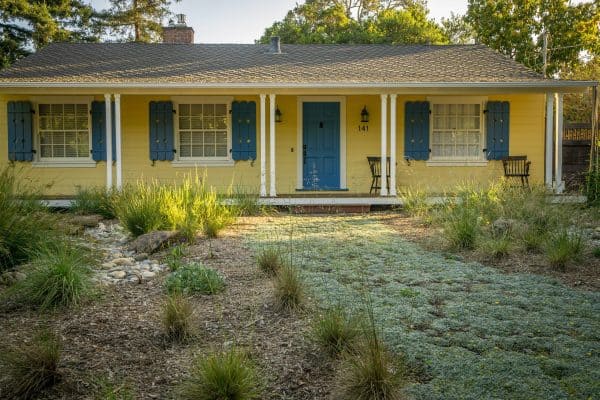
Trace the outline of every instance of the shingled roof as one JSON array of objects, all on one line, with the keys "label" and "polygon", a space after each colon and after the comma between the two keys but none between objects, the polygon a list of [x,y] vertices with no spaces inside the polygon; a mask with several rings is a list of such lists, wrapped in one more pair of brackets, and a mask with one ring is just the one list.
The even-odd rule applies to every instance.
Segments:
[{"label": "shingled roof", "polygon": [[269,46],[253,44],[153,44],[131,43],[55,43],[22,60],[0,73],[0,84],[39,83],[146,84],[271,84],[275,85],[350,84],[355,85],[421,83],[541,83],[549,81],[539,74],[483,45],[283,45],[281,54],[269,53]]}]

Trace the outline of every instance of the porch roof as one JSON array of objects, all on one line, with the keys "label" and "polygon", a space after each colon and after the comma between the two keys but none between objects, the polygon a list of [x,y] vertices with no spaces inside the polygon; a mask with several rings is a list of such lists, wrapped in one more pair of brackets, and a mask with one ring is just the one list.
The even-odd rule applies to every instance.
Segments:
[{"label": "porch roof", "polygon": [[563,81],[548,79],[509,58],[483,45],[282,45],[282,54],[270,53],[267,45],[245,44],[154,44],[132,43],[55,43],[22,60],[0,73],[0,87],[136,87],[259,88],[378,87],[382,88],[437,87],[459,88],[463,87],[502,88],[576,88],[597,85],[597,82]]}]

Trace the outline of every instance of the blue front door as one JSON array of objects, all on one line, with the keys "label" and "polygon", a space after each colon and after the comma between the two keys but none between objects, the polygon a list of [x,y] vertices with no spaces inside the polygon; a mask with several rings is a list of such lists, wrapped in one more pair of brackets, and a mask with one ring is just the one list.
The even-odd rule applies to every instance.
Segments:
[{"label": "blue front door", "polygon": [[303,102],[303,183],[304,189],[315,190],[328,190],[340,188],[340,102]]}]

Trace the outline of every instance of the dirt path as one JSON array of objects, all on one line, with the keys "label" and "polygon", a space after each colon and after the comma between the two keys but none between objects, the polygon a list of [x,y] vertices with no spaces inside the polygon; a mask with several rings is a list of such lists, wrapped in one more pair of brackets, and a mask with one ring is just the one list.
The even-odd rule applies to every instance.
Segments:
[{"label": "dirt path", "polygon": [[192,360],[212,349],[218,349],[235,344],[245,349],[258,366],[265,381],[264,399],[323,399],[328,397],[331,367],[307,337],[310,321],[308,312],[297,315],[282,315],[274,311],[272,304],[272,288],[270,280],[257,270],[252,251],[244,245],[244,237],[254,229],[260,218],[246,218],[213,241],[201,240],[190,248],[189,258],[216,269],[226,277],[227,287],[223,293],[215,296],[199,296],[192,299],[200,328],[198,338],[187,345],[167,345],[162,337],[159,316],[164,293],[163,285],[164,277],[139,284],[127,284],[108,287],[99,298],[77,309],[41,315],[27,311],[14,311],[0,314],[0,335],[6,342],[18,345],[29,338],[35,327],[46,326],[60,334],[64,343],[61,368],[65,379],[46,396],[52,399],[94,398],[94,387],[100,379],[107,379],[117,386],[124,385],[130,388],[136,399],[174,398],[174,390],[186,375]]}]

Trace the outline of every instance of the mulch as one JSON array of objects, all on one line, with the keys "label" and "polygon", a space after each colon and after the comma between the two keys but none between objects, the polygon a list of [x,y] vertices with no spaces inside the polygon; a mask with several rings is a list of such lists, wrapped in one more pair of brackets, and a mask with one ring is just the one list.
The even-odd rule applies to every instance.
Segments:
[{"label": "mulch", "polygon": [[44,394],[46,399],[85,399],[94,397],[99,380],[107,380],[131,389],[136,399],[154,399],[177,398],[176,389],[185,378],[195,358],[208,352],[234,346],[244,349],[257,366],[263,379],[264,399],[329,399],[335,363],[321,352],[309,337],[312,314],[310,305],[303,311],[287,314],[278,313],[273,306],[271,281],[256,268],[253,251],[244,245],[244,235],[250,232],[261,221],[258,217],[243,219],[219,238],[211,240],[201,239],[190,249],[189,258],[216,269],[225,276],[227,287],[223,293],[212,296],[197,296],[192,299],[198,330],[198,335],[187,344],[174,344],[166,342],[161,332],[160,311],[165,294],[163,286],[164,278],[139,283],[106,287],[98,297],[74,309],[45,313],[24,310],[0,311],[0,333],[3,343],[17,346],[30,338],[38,328],[47,327],[59,334],[63,342],[63,355],[60,367],[63,377],[62,382]]}]

